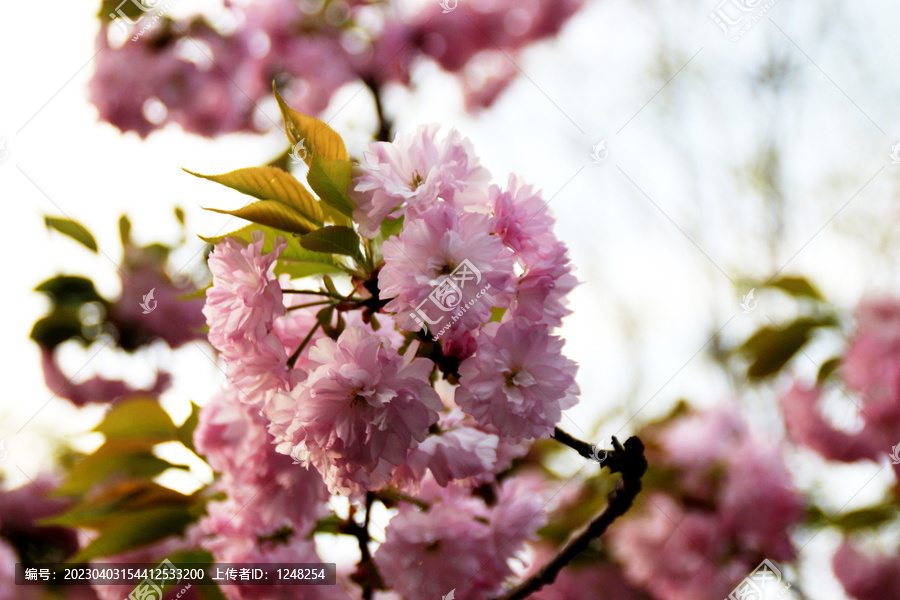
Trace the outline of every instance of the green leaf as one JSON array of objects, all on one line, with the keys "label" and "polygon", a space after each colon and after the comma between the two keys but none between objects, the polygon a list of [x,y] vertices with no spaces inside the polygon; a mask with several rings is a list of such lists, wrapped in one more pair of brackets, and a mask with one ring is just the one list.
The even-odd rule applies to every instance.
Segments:
[{"label": "green leaf", "polygon": [[127,216],[123,215],[118,222],[121,244],[122,242],[123,247],[130,244],[130,235],[132,227],[131,223]]},{"label": "green leaf", "polygon": [[824,385],[840,366],[841,362],[841,357],[834,357],[824,362],[820,367],[817,376],[817,385],[821,386]]},{"label": "green leaf", "polygon": [[310,186],[319,196],[323,202],[348,218],[352,216],[354,205],[348,194],[347,190],[351,182],[351,174],[352,164],[346,160],[335,160],[325,159],[319,156],[313,156],[307,179]]},{"label": "green leaf", "polygon": [[155,442],[143,439],[109,441],[75,465],[67,475],[65,480],[54,492],[61,496],[78,496],[86,493],[97,484],[105,482],[118,481],[136,478],[152,478],[170,468],[187,468],[173,464],[154,456],[151,450]]},{"label": "green leaf", "polygon": [[245,168],[219,175],[202,175],[185,169],[186,172],[201,178],[216,182],[247,195],[263,200],[271,200],[280,202],[292,208],[307,220],[321,226],[324,221],[324,215],[318,201],[298,180],[288,173],[275,167],[265,166]]},{"label": "green leaf", "polygon": [[806,279],[802,277],[786,276],[778,279],[768,284],[769,287],[777,288],[795,297],[805,297],[813,300],[822,301],[825,300],[820,291],[816,288]]},{"label": "green leaf", "polygon": [[109,486],[98,493],[92,493],[87,497],[81,499],[63,513],[42,519],[37,523],[42,526],[61,526],[70,528],[81,527],[93,529],[102,529],[112,523],[125,513],[166,506],[192,505],[196,503],[196,499],[160,485],[150,480],[131,480]]},{"label": "green leaf", "polygon": [[188,448],[196,453],[193,442],[193,434],[199,422],[199,418],[201,407],[191,401],[191,413],[182,425],[178,427],[177,432],[178,439]]},{"label": "green leaf", "polygon": [[96,253],[98,249],[96,241],[92,234],[81,224],[73,220],[44,216],[45,224],[48,229],[54,229],[63,234],[69,236]]},{"label": "green leaf", "polygon": [[287,272],[292,278],[297,278],[324,273],[342,273],[333,255],[306,250],[301,246],[299,236],[286,236],[284,232],[273,228],[257,225],[250,225],[231,233],[221,236],[207,238],[200,236],[203,240],[211,244],[216,244],[227,236],[247,243],[251,241],[253,232],[258,230],[264,232],[265,238],[262,251],[267,254],[272,251],[276,237],[287,237],[287,246],[278,259],[275,270],[276,275]]},{"label": "green leaf", "polygon": [[333,513],[327,517],[318,520],[307,538],[311,540],[315,533],[322,533],[337,534],[342,533],[342,528],[345,521]]},{"label": "green leaf", "polygon": [[387,218],[383,220],[380,229],[380,234],[383,239],[386,240],[395,235],[399,235],[402,230],[404,219],[404,215],[397,218]]},{"label": "green leaf", "polygon": [[305,160],[309,166],[313,156],[319,156],[326,159],[333,160],[348,161],[349,157],[343,140],[333,129],[323,122],[310,116],[304,115],[288,107],[273,84],[273,91],[285,123],[285,131],[291,145],[295,146],[301,142],[307,151]]},{"label": "green leaf", "polygon": [[829,517],[819,507],[814,506],[809,509],[807,515],[810,522],[814,527],[819,528],[829,525],[836,527],[846,533],[850,533],[862,529],[875,529],[895,519],[899,515],[896,506],[884,505],[863,508],[848,512],[836,517]]},{"label": "green leaf", "polygon": [[155,443],[177,440],[177,429],[168,413],[161,406],[156,398],[148,396],[129,398],[114,405],[94,431],[104,434],[107,441],[122,440],[144,440]]},{"label": "green leaf", "polygon": [[286,205],[274,200],[261,200],[238,209],[230,211],[220,209],[208,208],[204,209],[222,214],[226,214],[238,217],[258,224],[276,228],[286,232],[306,234],[317,229],[319,225],[308,220],[295,210]]},{"label": "green leaf", "polygon": [[97,537],[69,561],[75,563],[94,560],[100,557],[118,554],[131,549],[141,547],[171,535],[179,535],[196,518],[186,506],[164,506],[124,514],[101,530]]},{"label": "green leaf", "polygon": [[334,305],[330,305],[323,308],[317,312],[316,317],[317,321],[325,328],[329,327],[333,316],[334,310]]},{"label": "green leaf", "polygon": [[61,303],[80,304],[97,301],[106,304],[106,300],[98,294],[91,280],[83,277],[61,275],[42,282],[36,287],[35,291],[48,294],[53,301]]},{"label": "green leaf", "polygon": [[341,226],[329,226],[310,233],[300,238],[300,243],[305,249],[317,252],[346,255],[361,260],[361,255],[359,247],[360,241],[359,237],[352,228]]},{"label": "green leaf", "polygon": [[738,352],[751,360],[747,370],[747,376],[751,379],[762,379],[778,373],[795,354],[810,340],[812,332],[817,328],[834,325],[834,321],[830,318],[823,318],[801,317],[782,329],[768,326],[759,330],[743,343]]}]

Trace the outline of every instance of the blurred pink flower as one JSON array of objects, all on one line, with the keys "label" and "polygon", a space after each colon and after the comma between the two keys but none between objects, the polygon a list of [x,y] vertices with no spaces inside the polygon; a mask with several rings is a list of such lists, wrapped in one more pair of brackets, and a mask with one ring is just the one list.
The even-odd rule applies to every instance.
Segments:
[{"label": "blurred pink flower", "polygon": [[837,550],[832,560],[832,567],[836,576],[849,596],[858,600],[900,600],[900,556],[881,556],[861,553],[852,542],[845,540]]},{"label": "blurred pink flower", "polygon": [[267,422],[255,408],[239,401],[237,392],[229,387],[218,393],[201,411],[199,422],[194,434],[195,445],[213,469],[223,476],[217,485],[229,498],[252,512],[262,528],[272,532],[286,526],[305,534],[317,519],[325,515],[324,504],[329,496],[321,477],[316,471],[293,465],[290,457],[276,452],[272,438],[267,430]]},{"label": "blurred pink flower", "polygon": [[498,503],[489,508],[482,499],[469,495],[467,490],[453,486],[442,488],[426,477],[419,496],[432,505],[427,511],[405,502],[398,505],[398,514],[393,517],[385,531],[385,541],[375,553],[375,560],[384,579],[395,591],[408,600],[428,600],[444,596],[454,589],[459,597],[479,600],[498,590],[500,585],[513,574],[508,561],[514,558],[545,521],[544,507],[546,500],[543,493],[530,478],[523,482],[517,479],[505,482],[498,495]]},{"label": "blurred pink flower", "polygon": [[499,433],[502,439],[517,440],[551,437],[555,426],[561,418],[561,411],[576,404],[579,390],[574,377],[578,366],[562,354],[563,339],[550,335],[547,326],[536,326],[519,319],[502,323],[488,323],[477,338],[478,345],[475,355],[463,361],[459,368],[460,384],[456,391],[455,402],[467,413],[473,416],[480,425]]},{"label": "blurred pink flower", "polygon": [[160,394],[171,386],[171,374],[164,372],[157,373],[154,385],[148,389],[135,389],[122,380],[111,380],[96,376],[80,383],[71,382],[75,375],[69,376],[62,372],[54,357],[54,350],[42,346],[41,351],[41,363],[45,384],[54,395],[67,399],[79,406],[90,403],[109,403],[121,398],[139,394],[156,395]]}]

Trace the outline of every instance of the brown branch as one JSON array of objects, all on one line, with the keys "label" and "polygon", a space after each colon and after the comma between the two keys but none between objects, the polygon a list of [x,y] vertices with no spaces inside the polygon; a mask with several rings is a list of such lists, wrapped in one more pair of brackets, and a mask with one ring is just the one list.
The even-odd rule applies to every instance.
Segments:
[{"label": "brown branch", "polygon": [[[613,437],[613,449],[603,462],[603,466],[608,467],[613,472],[621,472],[622,476],[608,496],[608,503],[598,515],[584,528],[572,537],[554,557],[530,577],[505,594],[493,600],[521,600],[544,586],[552,583],[560,571],[578,554],[587,548],[592,540],[602,535],[616,519],[626,513],[641,490],[641,479],[647,467],[643,444],[638,437],[630,437],[623,446]],[[587,458],[594,458],[593,446],[575,438],[557,428],[553,437],[571,447]]]},{"label": "brown branch", "polygon": [[352,505],[351,506],[351,513],[348,520],[341,529],[341,533],[352,535],[357,538],[361,555],[361,559],[357,566],[356,572],[351,575],[350,579],[362,587],[362,600],[371,600],[375,590],[385,589],[383,581],[369,550],[368,545],[370,538],[368,531],[371,507],[375,497],[374,492],[367,492],[364,519],[363,525],[359,525],[353,520]]}]

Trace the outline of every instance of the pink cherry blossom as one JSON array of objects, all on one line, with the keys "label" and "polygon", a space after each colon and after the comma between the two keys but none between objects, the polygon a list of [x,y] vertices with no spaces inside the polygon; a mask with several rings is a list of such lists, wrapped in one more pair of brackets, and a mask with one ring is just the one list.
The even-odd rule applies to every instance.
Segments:
[{"label": "pink cherry blossom", "polygon": [[555,426],[561,418],[561,410],[574,406],[579,390],[574,378],[578,366],[561,354],[563,340],[550,335],[546,325],[535,326],[523,320],[514,320],[503,323],[488,323],[478,338],[478,347],[474,356],[464,360],[459,369],[460,385],[456,392],[455,401],[467,413],[473,416],[479,424],[499,433],[501,438],[515,440],[550,437]]},{"label": "pink cherry blossom", "polygon": [[287,245],[283,238],[277,240],[271,253],[262,256],[264,237],[263,231],[254,231],[251,243],[245,247],[232,238],[226,238],[218,243],[209,257],[209,266],[213,279],[213,285],[207,292],[207,301],[203,311],[209,326],[209,339],[215,348],[222,352],[227,352],[233,339],[244,339],[256,342],[270,331],[274,318],[285,313],[280,286],[274,276],[275,261]]},{"label": "pink cherry blossom", "polygon": [[556,242],[544,253],[538,252],[533,257],[533,261],[518,279],[515,286],[515,299],[509,315],[524,318],[536,323],[544,323],[553,328],[560,326],[564,317],[572,312],[567,307],[567,296],[578,284],[577,278],[571,273],[573,267],[570,263],[566,247],[561,242]]},{"label": "pink cherry blossom", "polygon": [[876,460],[884,450],[883,444],[878,443],[880,436],[872,437],[866,429],[860,432],[852,433],[838,429],[826,421],[820,410],[819,405],[823,390],[797,381],[781,398],[782,413],[788,435],[796,442],[814,450],[827,459],[849,462],[865,459]]},{"label": "pink cherry blossom", "polygon": [[494,184],[490,189],[490,201],[493,217],[491,228],[521,259],[522,264],[530,264],[559,242],[552,233],[554,220],[547,209],[547,202],[539,193],[534,191],[533,186],[520,183],[515,175],[510,174],[506,191]]},{"label": "pink cherry blossom", "polygon": [[447,486],[450,481],[465,485],[465,480],[477,481],[476,476],[492,472],[497,462],[498,436],[476,429],[474,421],[457,409],[450,413],[442,414],[438,424],[440,432],[431,434],[415,448],[409,451],[406,462],[395,469],[393,476],[396,481],[415,485],[429,470],[439,486]]},{"label": "pink cherry blossom", "polygon": [[424,600],[444,596],[453,588],[461,598],[484,599],[513,574],[509,563],[522,549],[525,541],[533,537],[537,529],[545,523],[544,507],[547,499],[530,478],[524,482],[516,479],[506,482],[499,492],[497,504],[490,508],[479,498],[469,495],[467,490],[452,486],[441,489],[433,479],[426,478],[419,496],[431,505],[427,511],[408,503],[401,503],[385,531],[385,541],[376,552],[375,561],[386,582],[407,600]]},{"label": "pink cherry blossom", "polygon": [[440,398],[427,381],[434,364],[429,359],[415,358],[415,347],[409,347],[405,356],[400,356],[387,339],[360,327],[348,327],[335,342],[329,338],[321,338],[309,352],[310,369],[307,379],[289,393],[279,394],[273,399],[270,419],[283,419],[293,406],[295,413],[287,428],[287,438],[306,455],[304,464],[312,464],[322,475],[331,493],[357,494],[367,489],[375,489],[387,482],[392,469],[405,461],[407,453],[426,437],[429,427],[437,421],[437,412],[441,407]]},{"label": "pink cherry blossom", "polygon": [[276,452],[272,437],[267,430],[267,422],[254,407],[239,401],[239,393],[232,388],[226,388],[219,393],[201,410],[199,422],[194,434],[195,444],[214,470],[223,474],[218,486],[229,498],[252,512],[262,528],[274,531],[285,526],[304,532],[323,514],[327,494],[325,486],[318,472],[293,465],[290,457]]},{"label": "pink cherry blossom", "polygon": [[832,560],[832,567],[836,576],[849,596],[858,600],[900,600],[900,556],[875,555],[861,552],[853,542],[845,540],[838,549]]},{"label": "pink cherry blossom", "polygon": [[419,216],[441,201],[457,207],[478,201],[487,191],[489,172],[480,166],[469,141],[453,130],[441,141],[437,140],[438,125],[421,125],[413,134],[396,136],[393,142],[373,142],[365,153],[366,166],[357,170],[353,198],[355,206],[354,220],[360,224],[360,232],[367,237],[374,237],[385,217],[398,218],[405,215]]},{"label": "pink cherry blossom", "polygon": [[[508,305],[513,272],[513,261],[509,252],[495,236],[491,236],[489,216],[469,213],[460,215],[446,206],[434,208],[420,218],[405,224],[400,236],[392,236],[382,247],[385,263],[379,274],[379,290],[382,299],[391,299],[384,309],[396,314],[399,326],[413,331],[422,328],[409,317],[423,314],[432,333],[448,328],[458,335],[478,328],[490,318],[492,307]],[[451,292],[435,300],[429,297],[437,288]]]}]

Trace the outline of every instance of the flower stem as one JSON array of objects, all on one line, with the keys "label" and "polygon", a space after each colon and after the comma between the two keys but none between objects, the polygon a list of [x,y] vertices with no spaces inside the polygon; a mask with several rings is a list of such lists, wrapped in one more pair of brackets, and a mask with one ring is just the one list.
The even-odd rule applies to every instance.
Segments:
[{"label": "flower stem", "polygon": [[304,349],[312,338],[316,330],[320,327],[321,323],[317,322],[310,331],[304,339],[298,348],[287,361],[287,365],[291,370]]}]

